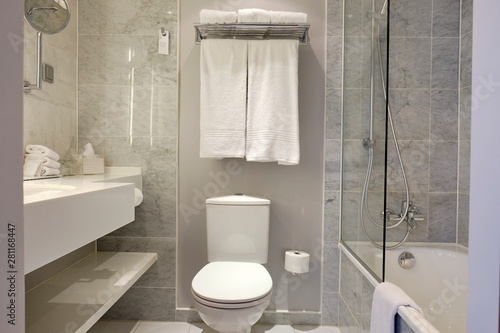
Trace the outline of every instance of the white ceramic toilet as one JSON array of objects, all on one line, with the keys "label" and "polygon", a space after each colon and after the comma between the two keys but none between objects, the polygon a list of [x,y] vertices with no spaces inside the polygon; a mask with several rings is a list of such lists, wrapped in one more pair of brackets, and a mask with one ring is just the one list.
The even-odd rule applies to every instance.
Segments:
[{"label": "white ceramic toilet", "polygon": [[237,333],[250,332],[251,326],[257,322],[270,302],[272,287],[272,278],[262,264],[267,263],[269,232],[269,216],[270,200],[236,194],[231,196],[212,198],[206,200],[206,210],[208,263],[197,273],[192,282],[192,294],[195,306],[204,322],[214,330],[225,333]]}]

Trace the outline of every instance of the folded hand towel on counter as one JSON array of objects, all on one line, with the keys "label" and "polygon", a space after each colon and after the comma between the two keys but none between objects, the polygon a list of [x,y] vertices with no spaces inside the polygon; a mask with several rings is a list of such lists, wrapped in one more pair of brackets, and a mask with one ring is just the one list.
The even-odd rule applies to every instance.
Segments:
[{"label": "folded hand towel on counter", "polygon": [[255,9],[239,9],[238,12],[238,23],[270,23],[271,21],[270,11],[265,10],[261,9],[257,9],[253,8]]},{"label": "folded hand towel on counter", "polygon": [[237,23],[238,14],[234,11],[224,11],[205,9],[200,10],[200,23],[205,24],[216,24],[233,23]]},{"label": "folded hand towel on counter", "polygon": [[25,160],[40,160],[41,158],[42,165],[50,168],[54,168],[59,169],[61,165],[60,163],[46,156],[41,155],[37,154],[28,154],[25,156]]},{"label": "folded hand towel on counter", "polygon": [[60,174],[60,169],[45,167],[47,166],[42,166],[40,172],[40,176],[58,175]]},{"label": "folded hand towel on counter", "polygon": [[389,282],[383,282],[376,287],[373,297],[370,332],[373,333],[380,333],[395,332],[395,316],[400,306],[409,306],[414,308],[421,313],[422,311],[414,301],[401,289],[397,286]]},{"label": "folded hand towel on counter", "polygon": [[24,165],[23,168],[23,173],[24,177],[30,177],[39,176],[41,171],[42,163],[43,156],[39,155],[37,156],[40,158],[25,159]]},{"label": "folded hand towel on counter", "polygon": [[200,157],[207,158],[245,157],[245,152],[246,89],[247,69],[247,41],[243,40],[221,39],[206,39],[201,41],[200,96]]},{"label": "folded hand towel on counter", "polygon": [[300,159],[299,136],[298,93],[298,40],[264,40],[262,41],[249,41],[248,60],[248,97],[246,157],[248,161],[254,161],[267,162],[276,161],[280,164],[287,165],[297,165]]},{"label": "folded hand towel on counter", "polygon": [[270,11],[270,19],[271,23],[293,23],[298,24],[307,23],[307,14],[305,13],[299,12],[277,11]]},{"label": "folded hand towel on counter", "polygon": [[26,152],[29,154],[37,154],[51,158],[53,160],[58,161],[60,157],[57,153],[52,150],[51,149],[41,145],[27,145],[26,148]]}]

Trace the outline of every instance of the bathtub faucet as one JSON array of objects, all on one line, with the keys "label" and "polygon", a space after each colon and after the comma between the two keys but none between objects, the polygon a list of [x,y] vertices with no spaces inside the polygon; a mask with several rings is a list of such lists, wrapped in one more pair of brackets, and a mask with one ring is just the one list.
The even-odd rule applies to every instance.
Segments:
[{"label": "bathtub faucet", "polygon": [[[412,229],[416,229],[418,225],[417,226],[417,221],[424,221],[424,215],[420,213],[416,206],[413,205],[412,201],[409,201],[408,207],[408,211],[406,216],[405,219],[410,227]],[[403,214],[406,209],[407,201],[405,200],[402,201],[401,210],[401,214]]]},{"label": "bathtub faucet", "polygon": [[[414,206],[412,201],[409,202],[408,210],[404,219],[407,222],[411,229],[415,229],[418,227],[417,222],[420,221],[424,221],[424,215],[420,213],[416,206]],[[407,201],[403,199],[401,206],[401,211],[398,215],[391,209],[387,209],[384,215],[382,211],[381,217],[383,218],[385,216],[388,222],[390,221],[395,222],[400,221],[403,217],[404,212],[405,213],[406,209]]]}]

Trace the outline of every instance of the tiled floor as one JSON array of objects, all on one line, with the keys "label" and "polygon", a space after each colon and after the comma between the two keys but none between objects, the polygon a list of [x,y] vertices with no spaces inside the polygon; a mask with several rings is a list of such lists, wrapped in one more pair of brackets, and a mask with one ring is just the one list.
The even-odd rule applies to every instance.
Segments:
[{"label": "tiled floor", "polygon": [[[217,333],[204,324],[200,323],[170,322],[124,321],[100,321],[87,332],[92,333]],[[329,326],[281,325],[257,325],[252,328],[251,333],[341,333],[337,327]]]}]

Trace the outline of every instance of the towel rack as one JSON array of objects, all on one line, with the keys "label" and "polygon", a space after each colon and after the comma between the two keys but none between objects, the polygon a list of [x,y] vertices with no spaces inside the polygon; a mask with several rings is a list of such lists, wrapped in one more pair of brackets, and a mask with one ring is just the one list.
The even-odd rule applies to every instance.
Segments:
[{"label": "towel rack", "polygon": [[308,33],[310,26],[309,24],[248,24],[236,23],[234,24],[194,24],[196,35],[196,44],[200,44],[201,40],[210,38],[225,39],[299,39],[299,45],[308,45],[309,41]]}]

